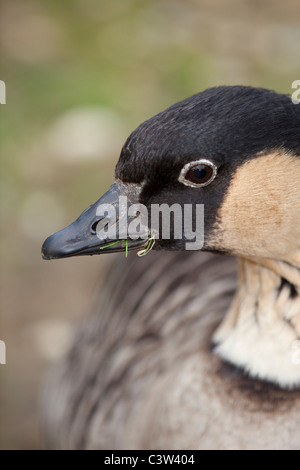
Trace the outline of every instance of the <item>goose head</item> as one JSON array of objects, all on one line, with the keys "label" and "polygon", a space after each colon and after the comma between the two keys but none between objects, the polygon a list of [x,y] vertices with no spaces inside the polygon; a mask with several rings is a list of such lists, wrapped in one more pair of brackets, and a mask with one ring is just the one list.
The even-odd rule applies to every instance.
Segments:
[{"label": "goose head", "polygon": [[[138,239],[129,239],[127,233],[116,228],[112,239],[96,228],[108,222],[99,207],[112,207],[117,210],[113,225],[121,220],[120,197],[126,196],[126,205],[143,205],[149,213],[154,205],[204,206],[204,234],[200,250],[233,255],[239,257],[240,271],[239,286],[231,308],[214,337],[215,351],[226,360],[242,368],[251,375],[287,387],[300,386],[300,366],[293,359],[293,349],[300,337],[300,110],[289,97],[264,89],[236,86],[209,89],[174,105],[140,125],[126,140],[116,167],[115,180],[109,191],[90,207],[70,226],[48,238],[42,248],[43,258],[49,259],[117,251],[148,249],[152,234],[146,225],[146,234]],[[185,250],[188,242],[185,236],[177,237],[171,226],[170,237],[163,237],[160,231],[156,231],[154,249]],[[192,225],[197,227],[197,214],[192,212]]]}]

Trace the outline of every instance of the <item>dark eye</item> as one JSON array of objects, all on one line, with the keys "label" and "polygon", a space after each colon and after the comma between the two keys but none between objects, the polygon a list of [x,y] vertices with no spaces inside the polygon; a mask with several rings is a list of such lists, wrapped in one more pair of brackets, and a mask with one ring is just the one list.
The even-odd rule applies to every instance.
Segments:
[{"label": "dark eye", "polygon": [[202,160],[191,162],[185,165],[182,170],[179,177],[179,181],[188,186],[195,187],[202,187],[207,185],[211,183],[217,174],[217,167],[213,163],[208,160]]}]

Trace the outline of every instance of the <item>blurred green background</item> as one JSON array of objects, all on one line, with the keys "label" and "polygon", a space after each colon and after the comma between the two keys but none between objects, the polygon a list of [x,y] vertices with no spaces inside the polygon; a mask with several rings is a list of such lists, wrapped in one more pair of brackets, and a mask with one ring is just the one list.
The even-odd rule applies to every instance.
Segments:
[{"label": "blurred green background", "polygon": [[7,83],[7,104],[1,106],[0,146],[1,284],[0,339],[7,343],[7,365],[0,366],[0,449],[34,449],[43,447],[40,430],[40,405],[42,384],[48,369],[64,353],[76,323],[89,313],[112,257],[79,258],[48,263],[40,259],[40,247],[45,237],[71,222],[109,187],[113,178],[113,170],[123,142],[129,133],[142,121],[177,101],[211,86],[227,84],[242,84],[265,87],[286,93],[291,93],[291,83],[300,77],[300,0],[247,0],[162,0],[158,1],[132,0],[1,0],[0,5],[0,48],[1,56],[0,79]]}]

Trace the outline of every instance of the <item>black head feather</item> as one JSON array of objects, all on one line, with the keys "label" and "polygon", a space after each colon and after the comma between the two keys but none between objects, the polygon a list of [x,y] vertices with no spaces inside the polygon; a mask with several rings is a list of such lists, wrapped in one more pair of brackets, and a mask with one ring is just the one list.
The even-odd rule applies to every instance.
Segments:
[{"label": "black head feather", "polygon": [[116,177],[125,182],[132,182],[139,183],[146,179],[160,180],[164,169],[169,170],[196,157],[205,157],[215,159],[221,162],[232,161],[244,161],[259,152],[273,149],[282,148],[300,155],[300,106],[295,105],[288,96],[264,89],[240,86],[223,86],[209,89],[188,98],[174,105],[141,124],[128,138],[122,150],[116,169]]},{"label": "black head feather", "polygon": [[[116,177],[126,183],[144,183],[140,202],[148,206],[153,203],[182,204],[200,202],[205,205],[205,236],[208,237],[215,224],[218,210],[221,205],[231,181],[238,166],[255,157],[258,153],[281,149],[300,156],[300,106],[293,104],[290,97],[269,90],[242,86],[223,86],[206,90],[176,104],[141,124],[128,138],[122,150],[116,169]],[[218,177],[208,186],[199,190],[186,187],[177,181],[183,165],[201,158],[210,159],[218,168]],[[183,249],[178,244],[169,244],[166,240],[161,246],[166,249]]]}]

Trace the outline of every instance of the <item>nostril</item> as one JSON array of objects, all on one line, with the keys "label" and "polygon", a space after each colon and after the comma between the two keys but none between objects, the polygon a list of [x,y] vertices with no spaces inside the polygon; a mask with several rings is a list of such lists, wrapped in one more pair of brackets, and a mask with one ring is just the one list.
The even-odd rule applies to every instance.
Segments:
[{"label": "nostril", "polygon": [[94,222],[91,227],[91,233],[92,235],[96,235],[97,231],[97,226],[99,222],[99,220],[98,220]]},{"label": "nostril", "polygon": [[[96,235],[97,234],[97,230],[103,229],[109,225],[109,219],[105,218],[101,218],[97,220],[91,225],[91,233],[92,235]],[[99,226],[99,224],[102,220],[102,226]]]}]

